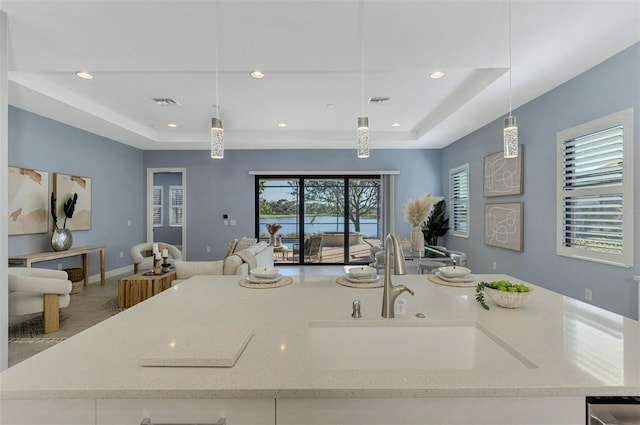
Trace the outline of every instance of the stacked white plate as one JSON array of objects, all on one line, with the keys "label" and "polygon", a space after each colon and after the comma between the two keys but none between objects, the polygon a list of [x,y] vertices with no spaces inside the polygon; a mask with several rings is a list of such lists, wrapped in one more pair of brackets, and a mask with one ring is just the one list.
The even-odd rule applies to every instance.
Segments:
[{"label": "stacked white plate", "polygon": [[349,281],[355,283],[369,283],[377,281],[379,277],[375,268],[368,266],[345,266],[344,269],[345,270],[344,277]]},{"label": "stacked white plate", "polygon": [[470,269],[465,267],[457,266],[449,266],[445,267],[440,267],[435,273],[439,278],[445,281],[455,283],[461,283],[470,282],[474,280],[474,276],[470,274]]},{"label": "stacked white plate", "polygon": [[274,283],[280,280],[283,276],[279,272],[278,268],[271,268],[262,267],[258,268],[251,269],[249,276],[245,279],[250,282],[258,284],[261,283],[263,284],[268,283]]}]

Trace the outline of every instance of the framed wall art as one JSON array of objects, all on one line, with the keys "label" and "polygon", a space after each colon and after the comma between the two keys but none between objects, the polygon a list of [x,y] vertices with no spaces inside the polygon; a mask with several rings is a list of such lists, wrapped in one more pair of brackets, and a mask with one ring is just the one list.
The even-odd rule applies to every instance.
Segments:
[{"label": "framed wall art", "polygon": [[515,158],[504,158],[502,151],[489,155],[484,158],[484,180],[483,193],[484,197],[490,197],[522,194],[523,180],[522,163],[523,165],[523,146],[519,144],[519,155]]},{"label": "framed wall art", "polygon": [[516,202],[514,203],[505,203],[485,204],[484,209],[484,241],[486,245],[494,246],[521,252],[523,248],[523,229],[522,225],[523,215],[523,202]]},{"label": "framed wall art", "polygon": [[92,203],[91,196],[91,179],[87,177],[74,176],[60,173],[54,173],[54,192],[56,199],[56,214],[58,218],[58,226],[62,229],[65,217],[63,209],[63,204],[76,192],[78,197],[74,213],[72,218],[66,220],[66,228],[72,230],[87,230],[91,229],[91,207]]},{"label": "framed wall art", "polygon": [[49,229],[49,172],[15,167],[8,167],[8,235],[15,235],[47,233]]}]

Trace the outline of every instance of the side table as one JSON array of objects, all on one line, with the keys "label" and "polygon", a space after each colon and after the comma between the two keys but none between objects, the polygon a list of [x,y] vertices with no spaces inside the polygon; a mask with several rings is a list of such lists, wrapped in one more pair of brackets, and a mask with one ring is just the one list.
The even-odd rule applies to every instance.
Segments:
[{"label": "side table", "polygon": [[286,261],[288,257],[288,247],[285,245],[281,245],[279,246],[273,247],[274,252],[274,256],[276,254],[281,255],[282,259],[282,261]]},{"label": "side table", "polygon": [[118,308],[128,308],[153,296],[171,287],[171,282],[176,279],[176,272],[174,271],[158,274],[148,274],[149,270],[120,279],[118,283]]}]

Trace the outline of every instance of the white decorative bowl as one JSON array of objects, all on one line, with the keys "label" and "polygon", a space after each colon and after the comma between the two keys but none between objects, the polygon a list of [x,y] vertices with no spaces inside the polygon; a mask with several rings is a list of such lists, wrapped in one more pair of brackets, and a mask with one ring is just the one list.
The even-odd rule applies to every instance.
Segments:
[{"label": "white decorative bowl", "polygon": [[441,267],[438,269],[442,275],[447,277],[452,278],[464,277],[470,274],[471,270],[465,267],[459,266],[448,266],[446,267]]},{"label": "white decorative bowl", "polygon": [[275,268],[257,267],[259,268],[255,268],[250,271],[251,276],[253,276],[257,278],[268,279],[274,278],[278,273],[279,269]]},{"label": "white decorative bowl", "polygon": [[352,277],[356,278],[369,277],[374,276],[376,273],[376,269],[372,267],[368,266],[361,266],[357,267],[352,267],[348,269],[348,271]]},{"label": "white decorative bowl", "polygon": [[502,291],[485,286],[484,291],[497,305],[506,308],[516,308],[526,301],[526,300],[533,291],[530,287],[528,292],[514,292]]}]

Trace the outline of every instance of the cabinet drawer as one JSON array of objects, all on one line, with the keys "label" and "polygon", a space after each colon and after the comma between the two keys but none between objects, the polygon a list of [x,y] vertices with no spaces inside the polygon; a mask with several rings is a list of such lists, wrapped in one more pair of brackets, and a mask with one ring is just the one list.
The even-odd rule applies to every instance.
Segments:
[{"label": "cabinet drawer", "polygon": [[214,424],[222,418],[226,418],[227,425],[275,425],[275,399],[194,399],[180,400],[148,399],[150,400],[97,400],[97,425],[140,425],[144,418],[150,418],[152,424],[176,424],[191,423]]},{"label": "cabinet drawer", "polygon": [[389,399],[277,399],[278,425],[355,425],[359,424],[380,425],[476,424],[480,425],[543,424],[564,425],[585,424],[585,405],[584,398],[576,397],[550,397],[546,398],[526,397],[492,397],[480,398],[434,397],[436,398]]},{"label": "cabinet drawer", "polygon": [[0,423],[4,425],[88,425],[95,424],[95,400],[50,400],[44,399],[42,400],[4,400],[0,401]]}]

